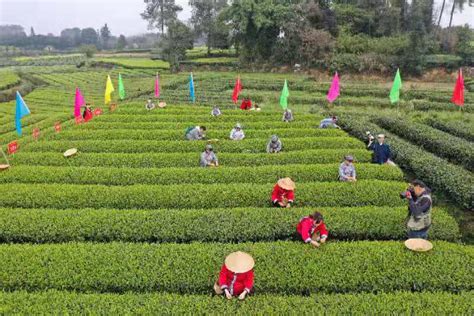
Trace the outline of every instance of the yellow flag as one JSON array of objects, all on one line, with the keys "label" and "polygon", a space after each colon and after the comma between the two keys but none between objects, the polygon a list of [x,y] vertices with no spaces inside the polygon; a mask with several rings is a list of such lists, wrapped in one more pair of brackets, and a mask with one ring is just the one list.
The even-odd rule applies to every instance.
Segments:
[{"label": "yellow flag", "polygon": [[111,102],[111,94],[115,91],[111,80],[110,75],[109,75],[107,79],[105,93],[105,104],[107,104]]}]

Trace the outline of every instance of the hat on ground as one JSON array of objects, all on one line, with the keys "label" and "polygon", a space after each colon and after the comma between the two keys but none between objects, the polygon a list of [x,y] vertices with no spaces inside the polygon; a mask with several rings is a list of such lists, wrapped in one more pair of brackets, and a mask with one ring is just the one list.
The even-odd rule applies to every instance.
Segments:
[{"label": "hat on ground", "polygon": [[0,171],[2,171],[7,169],[11,166],[8,164],[0,164]]},{"label": "hat on ground", "polygon": [[277,183],[279,187],[280,187],[286,190],[290,190],[290,191],[295,189],[295,183],[290,179],[292,178],[287,177],[285,178],[279,179]]},{"label": "hat on ground", "polygon": [[385,138],[385,135],[383,134],[379,134],[378,133],[377,138]]},{"label": "hat on ground", "polygon": [[63,156],[67,158],[68,157],[75,156],[73,155],[77,154],[77,150],[78,152],[77,148],[71,148],[73,149],[69,149],[65,152],[64,152]]},{"label": "hat on ground", "polygon": [[425,252],[431,250],[433,247],[432,243],[424,239],[418,238],[413,238],[405,241],[405,246],[409,249],[416,252]]},{"label": "hat on ground", "polygon": [[165,103],[167,102],[159,102],[158,105],[159,108],[165,108],[167,104]]},{"label": "hat on ground", "polygon": [[247,253],[239,251],[230,254],[226,257],[225,261],[225,265],[227,269],[235,273],[244,273],[249,271],[252,270],[255,264],[254,259]]},{"label": "hat on ground", "polygon": [[346,160],[351,162],[355,160],[354,159],[352,155],[347,155],[343,158]]}]

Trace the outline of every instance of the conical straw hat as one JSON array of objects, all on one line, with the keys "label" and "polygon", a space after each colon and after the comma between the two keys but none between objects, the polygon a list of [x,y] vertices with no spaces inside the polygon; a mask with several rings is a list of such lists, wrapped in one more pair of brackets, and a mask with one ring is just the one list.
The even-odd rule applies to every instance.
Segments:
[{"label": "conical straw hat", "polygon": [[76,154],[78,150],[75,148],[71,148],[73,149],[69,149],[65,152],[64,153],[64,157],[70,157]]},{"label": "conical straw hat", "polygon": [[420,252],[425,252],[431,250],[433,247],[432,243],[424,239],[418,238],[413,238],[405,241],[405,246],[409,249],[413,251]]},{"label": "conical straw hat", "polygon": [[295,189],[295,183],[290,179],[292,178],[286,177],[287,178],[283,178],[279,180],[278,179],[277,185],[286,190],[290,190],[290,191]]},{"label": "conical straw hat", "polygon": [[8,164],[0,164],[0,171],[2,171],[7,169],[11,166]]},{"label": "conical straw hat", "polygon": [[254,267],[255,263],[253,258],[248,254],[244,252],[238,251],[230,254],[226,257],[225,261],[225,265],[227,269],[235,273],[244,273],[250,271]]}]

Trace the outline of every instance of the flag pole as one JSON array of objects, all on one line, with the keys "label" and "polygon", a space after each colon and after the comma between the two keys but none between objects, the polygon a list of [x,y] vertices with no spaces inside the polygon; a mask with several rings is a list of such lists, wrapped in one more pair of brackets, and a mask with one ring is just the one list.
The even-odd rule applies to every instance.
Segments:
[{"label": "flag pole", "polygon": [[9,161],[5,153],[4,152],[2,147],[0,145],[0,150],[4,158],[7,163],[7,165],[10,165]]}]

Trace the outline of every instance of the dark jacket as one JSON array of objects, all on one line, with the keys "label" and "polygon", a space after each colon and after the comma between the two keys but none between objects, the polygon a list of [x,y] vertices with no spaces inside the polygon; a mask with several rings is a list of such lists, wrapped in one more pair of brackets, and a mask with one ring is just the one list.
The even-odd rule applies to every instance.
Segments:
[{"label": "dark jacket", "polygon": [[390,157],[391,152],[390,151],[390,147],[387,143],[386,145],[385,143],[381,145],[377,142],[372,142],[374,143],[370,144],[368,148],[374,152],[373,157],[373,161],[374,163],[383,164],[387,162],[387,161]]},{"label": "dark jacket", "polygon": [[432,200],[429,189],[425,189],[425,191],[421,196],[417,198],[412,194],[413,198],[409,200],[408,213],[408,220],[407,225],[408,229],[415,231],[423,230],[429,228],[431,225],[431,220]]}]

